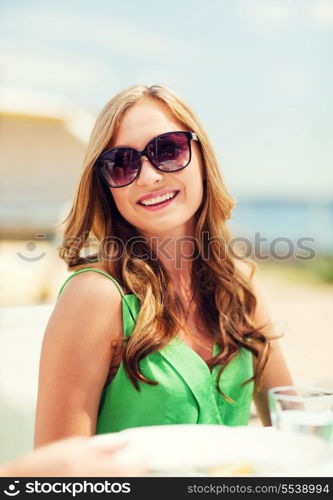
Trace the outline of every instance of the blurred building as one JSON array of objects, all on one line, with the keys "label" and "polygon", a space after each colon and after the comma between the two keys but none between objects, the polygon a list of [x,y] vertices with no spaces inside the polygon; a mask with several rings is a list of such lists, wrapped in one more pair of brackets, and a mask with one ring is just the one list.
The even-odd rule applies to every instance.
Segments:
[{"label": "blurred building", "polygon": [[0,306],[11,306],[55,301],[56,294],[66,272],[66,267],[58,257],[56,248],[59,241],[62,228],[57,228],[57,224],[63,220],[67,214],[82,167],[86,147],[94,122],[94,117],[85,111],[76,108],[63,98],[53,94],[15,89],[0,88],[0,148],[1,152],[0,215],[1,219],[0,240]]},{"label": "blurred building", "polygon": [[94,121],[94,117],[81,109],[75,108],[63,98],[53,94],[39,93],[18,89],[0,89],[0,133],[1,167],[1,198],[0,205],[1,229],[0,238],[13,239],[31,238],[35,233],[53,234],[55,223],[59,221],[64,204],[73,198],[76,183],[81,169],[86,146]]}]

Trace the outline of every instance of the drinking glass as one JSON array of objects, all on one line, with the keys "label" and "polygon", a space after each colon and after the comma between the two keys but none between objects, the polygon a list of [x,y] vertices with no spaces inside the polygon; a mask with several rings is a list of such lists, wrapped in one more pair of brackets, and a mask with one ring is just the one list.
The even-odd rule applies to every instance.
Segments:
[{"label": "drinking glass", "polygon": [[299,432],[319,437],[328,442],[333,442],[333,390],[329,390],[317,388],[292,386],[274,387],[268,391],[268,399],[272,425],[277,428],[283,430]]}]

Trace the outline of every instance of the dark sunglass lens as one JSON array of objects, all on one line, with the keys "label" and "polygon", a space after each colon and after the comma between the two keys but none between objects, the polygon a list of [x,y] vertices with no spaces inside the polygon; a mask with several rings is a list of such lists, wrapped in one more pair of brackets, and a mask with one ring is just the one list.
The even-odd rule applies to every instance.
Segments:
[{"label": "dark sunglass lens", "polygon": [[104,155],[99,162],[102,175],[109,185],[117,187],[123,186],[132,182],[136,178],[140,163],[140,159],[137,152],[131,149],[121,148],[112,150]]},{"label": "dark sunglass lens", "polygon": [[169,133],[156,138],[148,145],[148,153],[152,162],[162,170],[167,171],[173,171],[184,167],[189,163],[190,157],[190,150],[188,136],[184,133]]}]

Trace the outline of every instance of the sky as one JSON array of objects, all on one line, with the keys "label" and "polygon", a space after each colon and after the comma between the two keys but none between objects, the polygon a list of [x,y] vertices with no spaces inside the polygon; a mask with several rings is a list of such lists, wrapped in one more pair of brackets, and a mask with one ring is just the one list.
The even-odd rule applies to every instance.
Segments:
[{"label": "sky", "polygon": [[93,0],[60,0],[56,2],[32,0],[0,0],[1,59],[0,64],[0,100],[2,87],[57,94],[96,116],[108,100],[120,90],[136,83],[167,85],[180,94],[190,105],[206,128],[219,158],[221,171],[231,193],[236,197],[271,197],[333,199],[333,64],[333,0],[168,0]]}]

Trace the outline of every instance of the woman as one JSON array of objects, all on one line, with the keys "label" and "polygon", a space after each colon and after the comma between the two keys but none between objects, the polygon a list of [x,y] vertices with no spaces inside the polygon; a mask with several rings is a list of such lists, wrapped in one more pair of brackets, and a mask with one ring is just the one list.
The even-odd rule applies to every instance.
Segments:
[{"label": "woman", "polygon": [[[84,168],[72,208],[66,220],[65,238],[59,254],[73,273],[65,282],[46,330],[41,356],[35,439],[35,447],[70,435],[89,435],[145,425],[188,423],[244,425],[248,422],[252,396],[264,425],[270,425],[266,394],[271,386],[292,384],[291,379],[277,343],[269,339],[273,334],[268,313],[253,276],[252,266],[236,259],[228,245],[230,238],[226,226],[233,204],[222,180],[214,153],[204,129],[188,106],[170,90],[159,86],[135,86],[119,93],[103,109],[96,122],[88,147]],[[94,255],[83,256],[91,236],[99,245]]]}]

